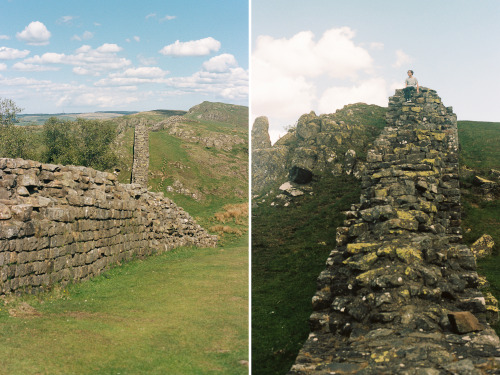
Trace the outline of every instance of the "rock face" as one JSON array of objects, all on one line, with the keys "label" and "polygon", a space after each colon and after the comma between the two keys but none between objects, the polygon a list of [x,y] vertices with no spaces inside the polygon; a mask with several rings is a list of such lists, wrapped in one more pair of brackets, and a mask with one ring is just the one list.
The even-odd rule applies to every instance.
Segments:
[{"label": "rock face", "polygon": [[456,118],[451,107],[446,108],[434,90],[422,88],[411,103],[405,103],[400,89],[389,100],[389,110],[386,117],[387,125],[367,155],[367,170],[362,179],[362,194],[360,200],[347,214],[344,226],[337,229],[337,246],[326,261],[327,267],[318,277],[318,290],[312,301],[314,311],[310,318],[311,332],[289,374],[473,374],[500,373],[500,343],[496,333],[488,325],[489,311],[496,308],[496,301],[491,301],[482,294],[474,256],[468,247],[460,243],[460,194],[458,176],[458,144]]},{"label": "rock face", "polygon": [[43,289],[53,284],[88,279],[115,264],[133,257],[147,255],[186,245],[209,247],[216,245],[216,237],[210,235],[202,228],[184,211],[161,193],[151,193],[139,184],[119,184],[115,175],[83,167],[52,165],[19,159],[0,159],[0,294]]},{"label": "rock face", "polygon": [[252,140],[252,148],[259,149],[264,149],[272,147],[269,132],[269,122],[267,117],[263,116],[256,119],[252,128],[251,138]]},{"label": "rock face", "polygon": [[384,108],[372,105],[357,103],[343,108],[332,114],[324,114],[319,116],[312,112],[302,115],[297,122],[296,127],[292,129],[272,146],[270,141],[268,132],[269,124],[267,118],[261,116],[255,120],[252,130],[252,194],[258,194],[275,183],[287,181],[288,174],[294,168],[300,168],[314,175],[329,173],[336,175],[353,173],[359,177],[363,168],[363,163],[357,163],[356,150],[364,149],[368,141],[367,133],[374,131],[375,126],[369,122],[374,120],[358,118],[357,113],[371,113],[375,118],[386,112]]},{"label": "rock face", "polygon": [[148,181],[149,161],[149,133],[145,121],[141,120],[135,127],[134,136],[134,154],[132,171],[131,182],[135,184],[138,184],[143,187],[147,188]]}]

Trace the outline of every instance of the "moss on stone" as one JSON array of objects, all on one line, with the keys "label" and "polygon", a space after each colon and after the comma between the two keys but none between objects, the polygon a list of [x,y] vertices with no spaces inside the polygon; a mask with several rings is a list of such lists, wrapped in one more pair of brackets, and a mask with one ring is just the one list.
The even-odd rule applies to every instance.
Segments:
[{"label": "moss on stone", "polygon": [[347,252],[350,254],[356,254],[370,251],[375,249],[380,245],[377,243],[351,243],[347,245]]},{"label": "moss on stone", "polygon": [[405,247],[403,248],[398,248],[396,249],[396,253],[399,259],[408,264],[410,264],[414,262],[415,261],[421,261],[422,259],[422,255],[421,251],[415,248],[409,247]]}]

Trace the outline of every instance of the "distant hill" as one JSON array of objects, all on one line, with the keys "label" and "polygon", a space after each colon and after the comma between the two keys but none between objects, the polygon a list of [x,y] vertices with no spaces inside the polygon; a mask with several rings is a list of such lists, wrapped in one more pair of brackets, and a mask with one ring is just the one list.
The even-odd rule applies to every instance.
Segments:
[{"label": "distant hill", "polygon": [[16,124],[21,126],[28,125],[42,125],[51,117],[55,117],[64,120],[74,120],[78,118],[95,119],[100,119],[104,120],[132,114],[137,113],[136,111],[97,111],[99,112],[83,113],[65,113],[43,114],[21,114],[17,115],[19,122]]},{"label": "distant hill", "polygon": [[206,101],[191,108],[185,116],[188,118],[206,121],[210,121],[222,123],[226,123],[236,125],[241,128],[248,129],[248,107],[237,105],[214,102],[208,102]]},{"label": "distant hill", "polygon": [[202,225],[209,225],[208,218],[221,209],[224,205],[248,202],[248,107],[238,106],[229,104],[205,102],[187,111],[159,110],[136,113],[111,119],[117,126],[119,135],[116,145],[116,152],[121,158],[119,180],[125,183],[130,182],[133,151],[134,125],[139,121],[145,121],[150,130],[150,150],[149,185],[152,190],[162,192],[191,214],[197,217]]}]

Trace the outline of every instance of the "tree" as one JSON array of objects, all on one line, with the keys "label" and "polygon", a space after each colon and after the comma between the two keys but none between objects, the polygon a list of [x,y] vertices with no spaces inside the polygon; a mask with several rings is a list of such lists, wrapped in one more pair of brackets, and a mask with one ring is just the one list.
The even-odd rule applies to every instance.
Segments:
[{"label": "tree", "polygon": [[45,123],[43,132],[46,149],[45,161],[50,163],[79,165],[91,167],[100,170],[105,170],[116,166],[117,158],[111,148],[112,143],[116,137],[116,130],[113,124],[109,122],[103,122],[96,120],[79,119],[75,121],[63,120],[52,117]]},{"label": "tree", "polygon": [[5,127],[13,125],[17,121],[16,117],[18,113],[22,112],[22,109],[18,107],[13,100],[9,99],[4,99],[0,98],[0,127]]}]

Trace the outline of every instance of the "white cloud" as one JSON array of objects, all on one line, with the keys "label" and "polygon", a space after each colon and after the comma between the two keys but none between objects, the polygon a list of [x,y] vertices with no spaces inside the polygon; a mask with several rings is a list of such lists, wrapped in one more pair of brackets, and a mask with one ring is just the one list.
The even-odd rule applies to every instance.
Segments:
[{"label": "white cloud", "polygon": [[108,77],[95,82],[94,86],[126,86],[139,84],[152,83],[160,84],[167,82],[162,78],[170,72],[165,71],[158,67],[140,67],[138,68],[129,68],[122,72],[110,74]]},{"label": "white cloud", "polygon": [[94,37],[94,33],[93,33],[89,31],[85,31],[81,36],[75,35],[70,39],[79,41],[92,39]]},{"label": "white cloud", "polygon": [[215,39],[211,37],[207,37],[199,40],[195,40],[186,42],[180,42],[178,39],[175,43],[165,46],[158,52],[164,55],[183,56],[201,56],[210,54],[211,52],[215,52],[219,50],[221,46],[221,43]]},{"label": "white cloud", "polygon": [[[346,104],[362,101],[386,106],[387,94],[387,86],[384,80],[374,76],[375,72],[374,62],[368,50],[355,42],[355,32],[348,27],[327,29],[318,39],[311,31],[302,31],[288,38],[275,38],[268,36],[258,36],[252,58],[251,80],[252,84],[252,117],[266,115],[270,120],[270,132],[276,138],[279,134],[283,134],[283,126],[293,124],[303,114],[312,111],[332,112]],[[371,43],[369,49],[383,49],[383,43]],[[352,84],[346,86],[346,80]]]},{"label": "white cloud", "polygon": [[0,71],[6,70],[7,69],[7,65],[4,63],[0,63]]},{"label": "white cloud", "polygon": [[23,50],[23,51],[7,47],[0,47],[0,60],[5,60],[23,58],[27,56],[30,52],[29,50]]},{"label": "white cloud", "polygon": [[138,36],[134,36],[133,38],[136,42],[140,42],[140,37]]},{"label": "white cloud", "polygon": [[174,18],[175,20],[176,16],[166,15],[164,17],[160,19],[160,22],[173,20]]},{"label": "white cloud", "polygon": [[34,21],[29,24],[23,31],[16,34],[17,39],[26,43],[30,45],[45,45],[49,44],[49,40],[52,34],[49,32],[44,24],[38,21]]},{"label": "white cloud", "polygon": [[78,68],[73,70],[76,74],[80,74],[98,75],[99,72],[110,70],[116,70],[125,68],[131,64],[130,60],[117,56],[117,53],[123,49],[117,45],[106,43],[93,50],[89,45],[84,45],[77,49],[74,54],[70,55],[48,52],[40,56],[36,55],[23,61],[26,64],[35,64],[39,65],[52,64],[59,64],[72,65]]},{"label": "white cloud", "polygon": [[152,57],[145,57],[139,54],[137,57],[141,65],[153,65],[157,64],[157,62],[156,58]]},{"label": "white cloud", "polygon": [[14,70],[25,71],[56,71],[60,69],[57,67],[46,66],[42,65],[32,64],[28,64],[21,62],[17,62],[19,63],[15,63],[12,67]]},{"label": "white cloud", "polygon": [[11,38],[7,35],[0,35],[0,40],[8,40]]},{"label": "white cloud", "polygon": [[401,50],[397,50],[396,53],[396,62],[391,66],[396,67],[400,67],[404,65],[406,65],[412,62],[413,61],[412,57],[408,55]]},{"label": "white cloud", "polygon": [[370,43],[370,49],[375,50],[383,50],[384,48],[384,43],[378,42],[374,42]]},{"label": "white cloud", "polygon": [[326,89],[323,93],[318,104],[318,110],[322,113],[332,113],[337,109],[349,104],[360,102],[382,106],[386,106],[387,104],[388,90],[386,81],[382,78],[371,78],[360,83],[349,87],[343,86],[337,86]]},{"label": "white cloud", "polygon": [[232,68],[225,72],[217,72],[199,71],[187,77],[174,77],[165,79],[164,83],[168,86],[179,89],[183,92],[192,93],[199,93],[217,96],[226,99],[246,99],[248,96],[248,71],[240,67]]},{"label": "white cloud", "polygon": [[238,66],[238,64],[235,58],[232,54],[226,54],[222,54],[214,57],[207,61],[203,63],[203,69],[210,72],[223,72],[227,71],[231,68]]},{"label": "white cloud", "polygon": [[156,17],[156,13],[151,13],[147,15],[146,15],[145,19],[154,18]]},{"label": "white cloud", "polygon": [[70,15],[66,15],[68,16],[63,16],[56,21],[57,23],[62,24],[70,24],[71,22],[75,17]]},{"label": "white cloud", "polygon": [[258,36],[255,51],[252,56],[253,60],[262,60],[273,66],[279,67],[284,74],[291,75],[298,75],[306,77],[315,77],[325,74],[335,78],[355,78],[359,71],[367,71],[372,68],[373,60],[366,50],[354,44],[352,40],[356,34],[348,26],[337,29],[328,29],[316,43],[314,39],[314,34],[310,31],[299,32],[289,39],[284,38],[276,39],[269,36]]}]

